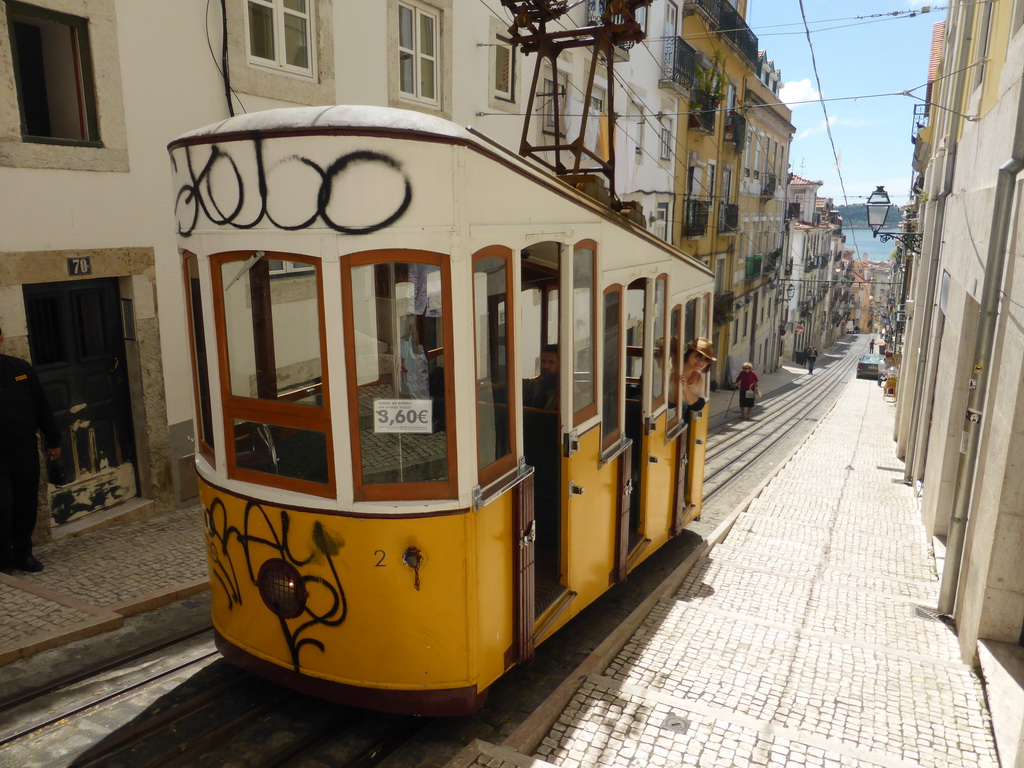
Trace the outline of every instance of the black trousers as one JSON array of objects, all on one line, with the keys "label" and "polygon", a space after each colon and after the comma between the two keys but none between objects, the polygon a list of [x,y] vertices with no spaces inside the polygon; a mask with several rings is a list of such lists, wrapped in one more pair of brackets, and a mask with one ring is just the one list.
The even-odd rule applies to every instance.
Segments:
[{"label": "black trousers", "polygon": [[0,462],[0,565],[9,565],[32,554],[32,535],[36,522],[40,473],[38,456],[33,452],[20,459]]}]

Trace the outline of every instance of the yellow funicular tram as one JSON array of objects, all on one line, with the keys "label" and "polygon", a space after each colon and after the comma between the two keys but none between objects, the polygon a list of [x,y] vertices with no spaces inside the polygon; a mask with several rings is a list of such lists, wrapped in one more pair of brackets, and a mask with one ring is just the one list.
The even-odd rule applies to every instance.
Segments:
[{"label": "yellow funicular tram", "polygon": [[338,106],[276,110],[237,117],[183,136],[170,145],[176,195],[176,213],[194,360],[198,470],[206,524],[214,621],[219,649],[234,663],[291,687],[331,699],[394,712],[459,715],[479,707],[491,683],[700,514],[706,413],[685,413],[675,375],[686,340],[708,334],[713,280],[707,268],[535,165],[446,120],[389,108]]}]

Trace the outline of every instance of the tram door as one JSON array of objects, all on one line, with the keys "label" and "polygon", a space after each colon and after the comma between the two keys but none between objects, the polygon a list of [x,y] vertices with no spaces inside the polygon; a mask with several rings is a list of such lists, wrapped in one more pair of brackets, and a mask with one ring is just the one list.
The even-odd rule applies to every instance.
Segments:
[{"label": "tram door", "polygon": [[565,575],[562,536],[565,498],[563,492],[558,378],[560,373],[571,369],[564,365],[565,355],[560,353],[558,343],[559,313],[559,270],[560,244],[552,242],[534,244],[520,254],[521,284],[518,334],[518,374],[522,379],[522,414],[524,457],[527,464],[533,467],[533,511],[535,524],[534,599],[534,616],[539,617],[556,603],[565,591]]},{"label": "tram door", "polygon": [[137,496],[137,479],[127,371],[116,279],[95,279],[63,283],[32,285],[24,288],[29,340],[32,359],[62,433],[62,458],[68,485],[50,493],[51,514],[56,524],[66,523]]},{"label": "tram door", "polygon": [[625,323],[626,345],[626,392],[625,425],[626,435],[632,442],[630,474],[631,489],[626,540],[627,555],[639,549],[644,540],[643,509],[647,456],[645,450],[647,427],[644,411],[644,361],[645,331],[649,326],[645,321],[647,306],[648,280],[640,279],[629,285],[626,294],[626,316]]}]

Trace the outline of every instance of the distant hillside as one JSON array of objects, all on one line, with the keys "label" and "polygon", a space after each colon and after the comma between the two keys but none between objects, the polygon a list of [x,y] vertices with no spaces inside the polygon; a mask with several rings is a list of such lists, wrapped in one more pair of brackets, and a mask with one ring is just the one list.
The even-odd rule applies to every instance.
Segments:
[{"label": "distant hillside", "polygon": [[[858,205],[838,205],[836,208],[842,217],[844,229],[852,229],[850,228],[864,229],[868,228],[866,206],[862,204]],[[892,211],[889,215],[892,216]]]}]

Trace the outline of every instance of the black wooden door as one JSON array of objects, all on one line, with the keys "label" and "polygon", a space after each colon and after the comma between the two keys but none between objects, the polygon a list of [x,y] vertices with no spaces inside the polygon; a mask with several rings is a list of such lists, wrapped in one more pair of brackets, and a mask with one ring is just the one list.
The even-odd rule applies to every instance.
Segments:
[{"label": "black wooden door", "polygon": [[34,364],[62,432],[62,459],[68,484],[60,488],[49,487],[51,514],[58,525],[122,502],[137,495],[137,478],[129,391],[117,281],[113,279],[94,279],[71,282],[34,285],[24,288],[30,350]]}]

